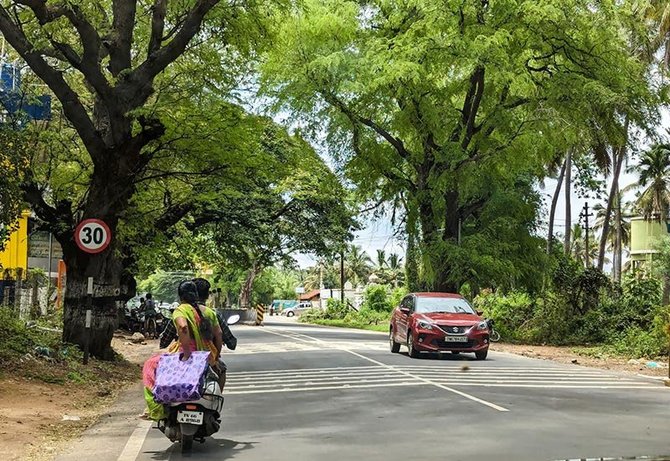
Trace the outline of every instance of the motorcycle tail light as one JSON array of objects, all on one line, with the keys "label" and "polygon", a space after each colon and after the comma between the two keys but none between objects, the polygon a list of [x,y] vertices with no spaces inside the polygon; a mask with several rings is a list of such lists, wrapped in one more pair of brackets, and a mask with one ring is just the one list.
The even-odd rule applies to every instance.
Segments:
[{"label": "motorcycle tail light", "polygon": [[184,407],[188,410],[197,410],[197,406],[195,405],[187,405]]}]

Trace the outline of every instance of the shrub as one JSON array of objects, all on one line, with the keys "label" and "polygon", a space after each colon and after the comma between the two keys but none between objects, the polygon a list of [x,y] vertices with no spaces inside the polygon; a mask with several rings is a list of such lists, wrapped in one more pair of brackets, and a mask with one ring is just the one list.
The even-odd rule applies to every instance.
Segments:
[{"label": "shrub", "polygon": [[366,288],[364,293],[363,302],[360,309],[367,309],[378,312],[390,312],[392,309],[388,294],[388,288],[384,285],[371,285]]},{"label": "shrub", "polygon": [[392,310],[398,306],[402,300],[409,292],[406,287],[400,287],[393,289],[389,297],[389,302],[391,310]]},{"label": "shrub", "polygon": [[326,311],[316,308],[305,310],[299,318],[299,321],[308,323],[316,320],[325,319],[326,317]]},{"label": "shrub", "polygon": [[526,324],[533,316],[533,303],[528,294],[520,292],[513,292],[507,295],[501,295],[493,293],[487,293],[481,294],[474,299],[473,303],[477,310],[483,310],[484,316],[494,320],[496,328],[503,338],[510,340],[521,339],[522,336],[521,331]]},{"label": "shrub", "polygon": [[327,304],[327,308],[325,314],[325,318],[330,319],[342,319],[346,316],[350,309],[349,308],[346,301],[342,303],[340,300],[333,298],[329,298]]},{"label": "shrub", "polygon": [[653,358],[667,354],[668,346],[667,338],[663,332],[655,329],[651,331],[644,330],[637,326],[631,326],[626,330],[617,338],[612,340],[612,347],[615,352],[623,355],[636,358],[641,357]]}]

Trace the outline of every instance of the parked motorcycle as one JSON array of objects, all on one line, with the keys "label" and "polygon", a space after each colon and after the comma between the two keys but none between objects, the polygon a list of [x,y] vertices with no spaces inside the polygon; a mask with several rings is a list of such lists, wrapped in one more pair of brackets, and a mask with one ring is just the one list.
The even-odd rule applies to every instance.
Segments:
[{"label": "parked motorcycle", "polygon": [[[194,440],[204,443],[205,439],[216,433],[220,428],[224,398],[218,381],[219,377],[209,366],[206,375],[201,400],[166,405],[167,413],[167,418],[158,422],[158,427],[172,442],[179,441],[181,445],[181,452],[190,452]],[[234,315],[227,319],[229,326],[237,323],[240,319],[239,315]]]}]

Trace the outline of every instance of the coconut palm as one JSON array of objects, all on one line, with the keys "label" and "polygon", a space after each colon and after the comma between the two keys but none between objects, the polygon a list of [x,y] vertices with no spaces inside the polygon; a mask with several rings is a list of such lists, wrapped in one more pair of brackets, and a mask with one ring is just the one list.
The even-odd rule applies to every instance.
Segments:
[{"label": "coconut palm", "polygon": [[622,270],[623,248],[628,247],[630,240],[630,222],[627,218],[631,207],[631,203],[625,203],[621,206],[623,195],[620,190],[616,196],[613,206],[614,210],[613,218],[609,226],[604,226],[606,219],[606,207],[601,204],[594,206],[596,217],[593,229],[600,232],[602,237],[603,228],[607,227],[605,239],[607,243],[607,251],[611,251],[614,255],[613,270],[613,279],[620,282]]},{"label": "coconut palm", "polygon": [[307,273],[304,279],[304,288],[309,291],[322,288],[335,288],[339,286],[339,266],[333,259],[319,258],[316,263],[316,265],[307,269]]},{"label": "coconut palm", "polygon": [[641,189],[636,198],[635,210],[643,215],[645,219],[653,219],[663,222],[667,220],[670,203],[670,144],[657,144],[643,154],[638,165],[634,166],[630,170],[638,173],[638,181],[628,187],[634,189]]},{"label": "coconut palm", "polygon": [[371,271],[372,261],[369,255],[359,246],[355,245],[351,245],[348,249],[345,258],[345,270],[347,277],[354,286],[358,286],[362,281],[366,281]]},{"label": "coconut palm", "polygon": [[382,249],[377,249],[377,259],[376,263],[377,265],[376,270],[381,272],[385,270],[387,266],[386,252]]},{"label": "coconut palm", "polygon": [[381,277],[384,283],[394,285],[392,286],[396,287],[404,281],[404,269],[401,262],[403,258],[396,254],[390,254],[386,261],[386,267],[381,273]]}]

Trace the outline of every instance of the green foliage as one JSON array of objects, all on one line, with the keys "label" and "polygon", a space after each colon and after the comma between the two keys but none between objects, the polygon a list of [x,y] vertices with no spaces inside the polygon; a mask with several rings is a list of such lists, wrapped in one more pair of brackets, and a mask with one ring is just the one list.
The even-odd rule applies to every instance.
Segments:
[{"label": "green foliage", "polygon": [[[264,89],[284,109],[289,109],[315,139],[321,140],[325,125],[328,144],[339,165],[364,198],[388,203],[406,218],[412,249],[408,262],[408,280],[412,287],[457,290],[467,281],[473,289],[490,286],[539,290],[543,279],[536,276],[537,268],[546,265],[540,240],[535,238],[539,205],[536,180],[555,153],[575,147],[586,152],[609,141],[618,145],[622,142],[621,113],[625,113],[632,124],[645,128],[658,119],[658,98],[647,82],[645,61],[629,52],[630,37],[643,32],[632,6],[559,0],[482,3],[447,0],[438,7],[426,0],[407,2],[327,0],[306,0],[297,15],[293,10],[280,17],[278,37],[263,66]],[[587,171],[581,183],[592,189],[593,171]]]},{"label": "green foliage", "polygon": [[501,295],[489,292],[485,292],[476,297],[473,302],[475,308],[484,312],[484,317],[495,320],[495,327],[504,339],[510,341],[524,339],[520,336],[526,325],[532,317],[534,308],[534,303],[528,294],[521,292],[511,292],[505,295]]},{"label": "green foliage", "polygon": [[191,279],[195,277],[195,273],[182,271],[170,272],[159,270],[138,283],[138,291],[143,292],[151,292],[154,300],[162,302],[173,302],[178,301],[177,290],[179,283],[185,280]]},{"label": "green foliage", "polygon": [[345,302],[343,302],[338,299],[330,298],[327,302],[327,308],[325,312],[325,318],[332,319],[343,319],[348,314],[350,310],[345,299]]},{"label": "green foliage", "polygon": [[361,310],[366,309],[373,312],[390,312],[392,309],[392,305],[388,297],[388,287],[381,285],[370,285],[365,290]]},{"label": "green foliage", "polygon": [[25,175],[29,158],[26,136],[22,132],[0,123],[0,169],[2,173],[0,177],[0,252],[11,232],[12,228],[24,207],[20,185]]}]

